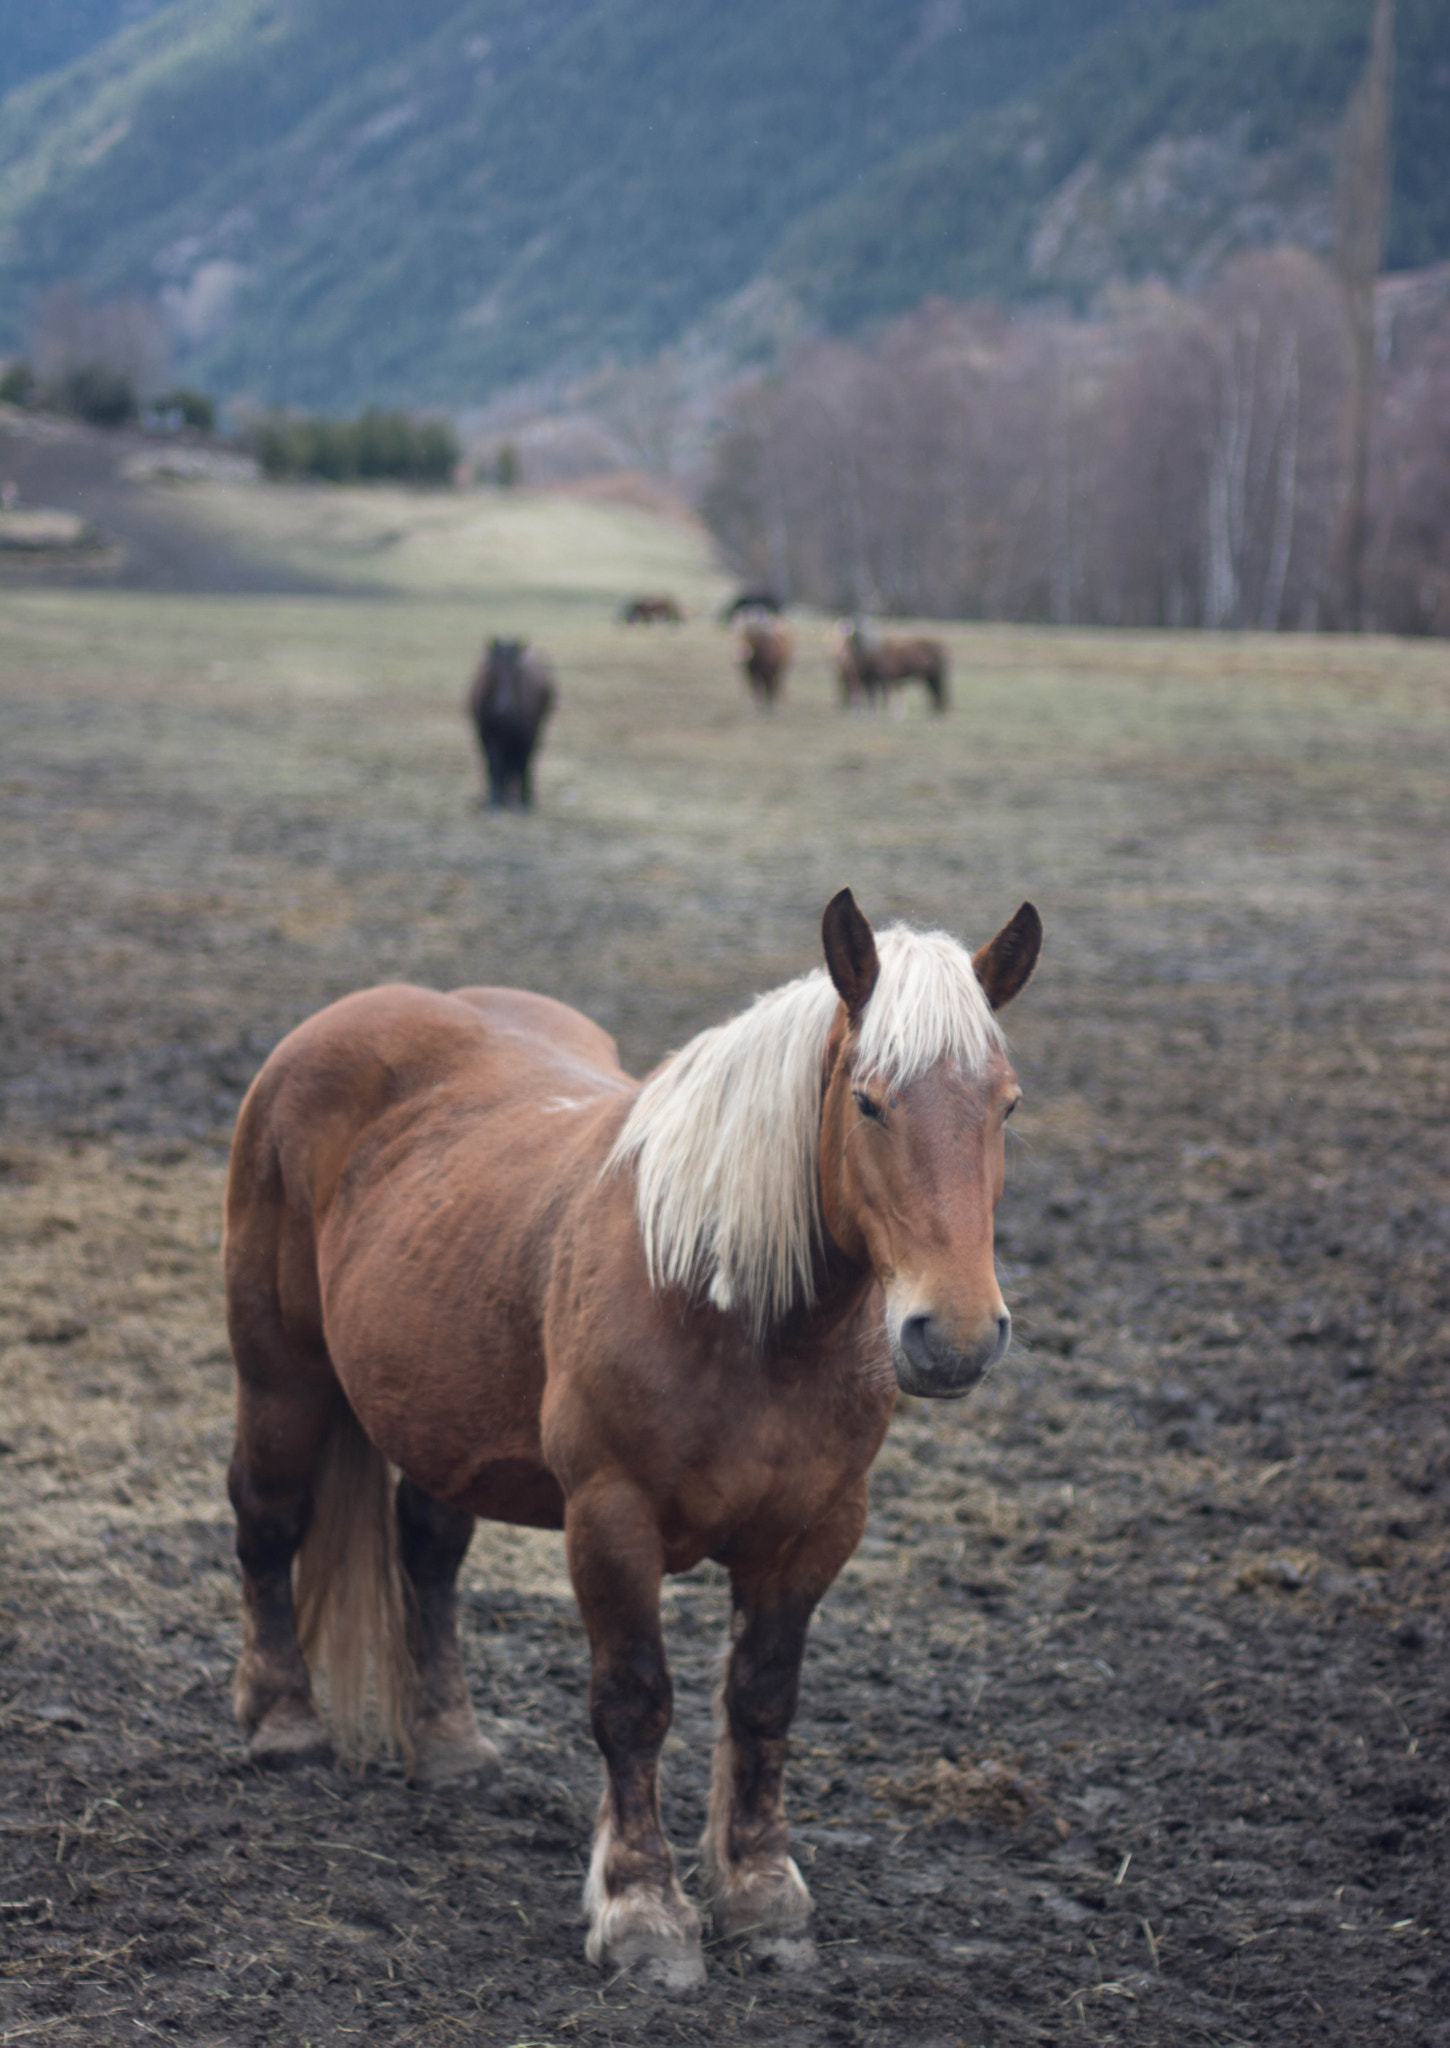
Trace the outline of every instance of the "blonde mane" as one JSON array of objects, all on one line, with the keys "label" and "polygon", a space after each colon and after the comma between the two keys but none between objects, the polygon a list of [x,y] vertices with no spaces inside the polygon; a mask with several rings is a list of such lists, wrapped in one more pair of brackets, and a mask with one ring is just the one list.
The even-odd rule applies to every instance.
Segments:
[{"label": "blonde mane", "polygon": [[[748,1010],[690,1040],[647,1080],[605,1164],[605,1172],[633,1162],[637,1176],[637,1212],[651,1284],[703,1291],[716,1307],[742,1313],[759,1340],[794,1307],[814,1305],[813,1270],[822,1242],[817,1156],[825,1049],[838,1004],[837,991],[823,968],[757,998]],[[877,935],[880,974],[859,1026],[856,1072],[901,1085],[944,1059],[980,1074],[1004,1041],[966,950],[946,934],[894,926]]]}]

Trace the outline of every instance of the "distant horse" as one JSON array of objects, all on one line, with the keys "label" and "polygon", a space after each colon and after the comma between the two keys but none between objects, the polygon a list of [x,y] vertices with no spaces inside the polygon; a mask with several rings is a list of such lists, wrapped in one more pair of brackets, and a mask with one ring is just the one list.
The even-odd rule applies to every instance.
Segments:
[{"label": "distant horse", "polygon": [[739,645],[741,664],[753,696],[762,708],[771,708],[780,692],[785,674],[793,654],[793,640],[788,628],[777,619],[761,615],[747,615],[741,628]]},{"label": "distant horse", "polygon": [[918,679],[926,685],[935,711],[942,712],[947,706],[947,655],[941,642],[926,636],[886,640],[866,631],[858,621],[853,621],[837,649],[837,672],[843,703],[848,705],[862,701],[875,705],[906,680]]},{"label": "distant horse", "polygon": [[624,605],[620,612],[620,622],[626,624],[656,624],[660,623],[681,624],[685,615],[674,597],[664,594],[638,596]]},{"label": "distant horse", "polygon": [[514,802],[524,809],[533,805],[531,765],[542,727],[557,701],[553,670],[521,640],[491,639],[470,686],[467,708],[477,731],[486,766],[489,805],[497,809]]},{"label": "distant horse", "polygon": [[777,594],[768,588],[763,588],[743,590],[722,608],[719,617],[721,624],[731,624],[744,612],[763,612],[778,616],[784,609],[784,602]]},{"label": "distant horse", "polygon": [[1004,1124],[1020,1095],[995,1013],[1024,986],[1037,959],[1042,925],[1029,903],[974,957],[944,934],[872,927],[844,889],[823,915],[825,964],[688,1043],[641,1085],[626,1076],[603,1029],[550,998],[508,990],[384,987],[348,997],[301,1024],[272,1054],[243,1103],[232,1153],[224,1236],[229,1330],[238,1379],[237,1431],[229,1478],[243,1582],[244,1640],[234,1699],[256,1761],[326,1753],[308,1666],[326,1664],[334,1729],[355,1754],[371,1707],[426,1782],[499,1766],[474,1717],[456,1630],[455,1581],[476,1517],[564,1530],[567,1561],[591,1650],[590,1713],[607,1777],[585,1892],[590,1959],[679,1991],[701,1982],[700,1916],[681,1888],[661,1823],[656,1774],[673,1698],[658,1622],[661,1578],[715,1558],[729,1571],[735,1607],[700,1868],[716,1930],[784,1963],[808,1960],[810,1897],[790,1854],[781,1785],[809,1617],[863,1534],[868,1478],[897,1396],[961,1397],[1005,1354],[1011,1329],[993,1266],[993,1212],[1004,1185]]}]

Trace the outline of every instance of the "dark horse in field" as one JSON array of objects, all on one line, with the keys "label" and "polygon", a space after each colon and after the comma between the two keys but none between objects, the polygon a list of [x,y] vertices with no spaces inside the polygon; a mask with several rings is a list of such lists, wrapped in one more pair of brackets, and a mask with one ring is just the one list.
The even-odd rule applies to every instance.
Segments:
[{"label": "dark horse in field", "polygon": [[781,1782],[811,1612],[861,1539],[869,1475],[897,1395],[960,1397],[1005,1353],[1011,1328],[993,1266],[993,1213],[1004,1184],[1004,1125],[1020,1095],[996,1016],[1033,971],[1042,925],[1029,903],[974,957],[945,935],[893,926],[880,939],[844,889],[823,916],[825,964],[694,1039],[640,1084],[622,1072],[606,1032],[550,998],[508,990],[384,987],[345,998],[301,1025],[275,1050],[245,1099],[232,1152],[224,1236],[228,1321],[239,1386],[231,1475],[246,1624],[234,1698],[255,1760],[326,1753],[309,1667],[326,1665],[334,1730],[355,1754],[370,1701],[422,1781],[499,1766],[473,1715],[456,1628],[454,1584],[476,1517],[560,1529],[593,1660],[588,1704],[607,1773],[585,1893],[590,1958],[678,1991],[702,1981],[701,1927],[662,1830],[656,1772],[673,1700],[658,1618],[662,1577],[714,1558],[730,1573],[734,1614],[699,1870],[716,1931],[786,1965],[809,1959],[810,1897],[790,1853]]},{"label": "dark horse in field", "polygon": [[486,766],[489,806],[499,809],[513,803],[528,809],[533,801],[531,765],[542,727],[557,701],[553,670],[522,641],[495,638],[489,641],[470,687],[466,708],[475,725]]},{"label": "dark horse in field", "polygon": [[719,615],[720,622],[727,625],[733,623],[743,612],[763,612],[778,616],[784,609],[784,602],[778,594],[766,587],[742,590],[723,607]]},{"label": "dark horse in field", "polygon": [[772,707],[780,693],[785,675],[794,651],[792,636],[787,625],[775,618],[758,614],[746,616],[740,630],[739,646],[741,665],[754,700],[764,709]]},{"label": "dark horse in field", "polygon": [[921,680],[926,686],[934,710],[941,713],[947,706],[947,655],[942,643],[927,636],[886,639],[867,632],[858,620],[853,622],[843,636],[836,663],[843,704],[849,706],[863,701],[874,706],[907,680]]},{"label": "dark horse in field", "polygon": [[636,597],[623,605],[620,612],[620,621],[624,624],[679,624],[683,622],[684,614],[678,602],[666,593]]}]

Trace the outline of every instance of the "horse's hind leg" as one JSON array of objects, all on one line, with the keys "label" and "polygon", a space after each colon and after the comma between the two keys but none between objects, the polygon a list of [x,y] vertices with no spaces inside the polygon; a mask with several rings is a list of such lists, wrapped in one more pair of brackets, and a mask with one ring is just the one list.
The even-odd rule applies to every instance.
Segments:
[{"label": "horse's hind leg", "polygon": [[248,1753],[258,1761],[282,1762],[326,1755],[331,1744],[315,1708],[308,1669],[298,1643],[291,1569],[310,1520],[313,1478],[320,1461],[338,1391],[331,1377],[309,1381],[300,1377],[272,1384],[250,1377],[243,1363],[246,1348],[234,1339],[239,1371],[237,1439],[229,1472],[229,1492],[235,1512],[244,1609],[244,1645],[233,1688],[237,1715],[249,1738]]},{"label": "horse's hind leg", "polygon": [[397,1514],[401,1561],[408,1590],[408,1644],[416,1678],[413,1779],[421,1783],[436,1783],[499,1766],[498,1751],[479,1732],[468,1688],[456,1626],[456,1578],[473,1532],[474,1518],[470,1512],[446,1507],[405,1477],[397,1485]]}]

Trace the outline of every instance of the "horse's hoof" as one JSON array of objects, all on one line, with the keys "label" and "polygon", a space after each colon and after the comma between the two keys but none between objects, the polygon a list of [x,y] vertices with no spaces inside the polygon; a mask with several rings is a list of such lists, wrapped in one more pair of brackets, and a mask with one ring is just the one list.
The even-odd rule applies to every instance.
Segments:
[{"label": "horse's hoof", "polygon": [[324,1725],[314,1711],[292,1701],[275,1705],[258,1725],[247,1742],[246,1753],[249,1762],[272,1768],[329,1761],[332,1755],[332,1743]]},{"label": "horse's hoof", "polygon": [[707,1836],[702,1848],[713,1930],[719,1940],[740,1945],[757,1963],[784,1971],[809,1968],[816,1958],[809,1927],[812,1911],[810,1894],[793,1859],[788,1856],[747,1860],[724,1869],[714,1854],[713,1841]]},{"label": "horse's hoof", "polygon": [[475,1729],[462,1734],[441,1734],[432,1739],[422,1736],[417,1740],[409,1781],[417,1787],[428,1788],[464,1779],[496,1776],[501,1770],[501,1756],[497,1748]]},{"label": "horse's hoof", "polygon": [[584,1948],[590,1962],[643,1988],[674,1997],[690,1996],[704,1987],[705,1975],[698,1914],[672,1876],[664,1888],[636,1887],[613,1898],[604,1896],[600,1844],[608,1841],[607,1832],[598,1835],[584,1902],[592,1926]]},{"label": "horse's hoof", "polygon": [[707,1978],[700,1944],[642,1945],[625,1944],[621,1950],[611,1952],[607,1960],[620,1976],[639,1989],[674,1998],[692,1997],[703,1990]]}]

